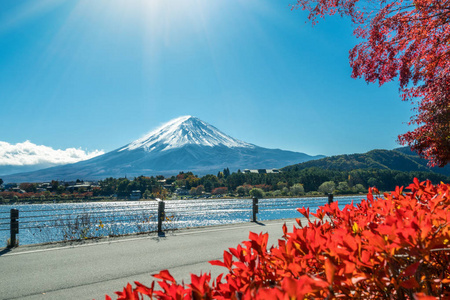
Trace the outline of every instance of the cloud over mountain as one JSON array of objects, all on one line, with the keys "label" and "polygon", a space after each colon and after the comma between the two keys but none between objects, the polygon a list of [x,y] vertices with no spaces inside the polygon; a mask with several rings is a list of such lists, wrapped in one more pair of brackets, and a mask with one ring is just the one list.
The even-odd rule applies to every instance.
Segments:
[{"label": "cloud over mountain", "polygon": [[55,149],[42,145],[37,145],[27,140],[23,143],[11,144],[7,142],[0,141],[0,174],[7,174],[12,170],[15,172],[24,170],[23,171],[73,163],[89,159],[105,153],[101,150],[97,150],[89,152],[79,148]]},{"label": "cloud over mountain", "polygon": [[51,180],[100,179],[111,177],[129,177],[159,175],[175,175],[182,171],[191,171],[198,175],[215,174],[219,171],[228,168],[232,171],[248,169],[263,169],[278,168],[293,164],[323,157],[324,156],[311,156],[301,153],[277,149],[269,149],[241,141],[225,134],[215,127],[195,117],[189,116],[184,116],[170,121],[140,138],[122,147],[99,156],[73,164],[58,166],[32,172],[8,175],[3,178],[5,182],[26,182]]}]

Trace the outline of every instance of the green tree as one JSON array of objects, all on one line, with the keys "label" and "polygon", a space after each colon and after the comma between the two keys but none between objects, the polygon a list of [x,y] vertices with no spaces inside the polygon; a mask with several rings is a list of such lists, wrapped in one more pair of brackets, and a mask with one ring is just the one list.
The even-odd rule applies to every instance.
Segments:
[{"label": "green tree", "polygon": [[237,191],[238,195],[242,197],[246,195],[246,190],[243,186],[238,186],[236,189],[236,193]]},{"label": "green tree", "polygon": [[366,191],[366,190],[362,184],[357,184],[353,187],[353,191],[358,193],[362,193]]},{"label": "green tree", "polygon": [[144,198],[147,199],[151,198],[152,194],[150,191],[150,190],[147,189],[147,191],[146,189],[143,195]]},{"label": "green tree", "polygon": [[56,192],[58,193],[56,194],[61,194],[65,192],[65,187],[63,185],[59,185],[57,188]]},{"label": "green tree", "polygon": [[288,186],[287,182],[283,182],[281,181],[276,184],[276,189],[281,190],[286,187]]},{"label": "green tree", "polygon": [[325,194],[333,193],[335,189],[335,183],[332,181],[327,181],[325,182],[324,182],[319,186],[318,191]]},{"label": "green tree", "polygon": [[114,194],[116,193],[117,179],[110,177],[111,178],[107,178],[99,182],[99,183],[101,190],[101,194],[105,196],[109,196]]},{"label": "green tree", "polygon": [[367,184],[371,187],[375,187],[380,188],[380,182],[377,178],[373,177],[372,177],[368,179]]},{"label": "green tree", "polygon": [[350,191],[350,187],[348,183],[345,181],[343,181],[338,183],[337,190],[341,192],[342,193],[348,193]]},{"label": "green tree", "polygon": [[249,193],[250,193],[251,196],[259,199],[262,198],[264,198],[264,191],[262,189],[258,188],[254,188],[252,189],[251,189]]},{"label": "green tree", "polygon": [[192,187],[189,192],[190,195],[196,195],[197,194],[196,187]]},{"label": "green tree", "polygon": [[305,191],[303,185],[298,183],[299,184],[294,184],[290,189],[290,191],[293,196],[297,196],[304,195]]},{"label": "green tree", "polygon": [[212,192],[213,189],[218,187],[220,186],[219,181],[219,180],[216,175],[209,174],[204,176],[200,179],[200,185],[201,183],[204,187],[206,192]]},{"label": "green tree", "polygon": [[230,176],[230,171],[228,167],[224,169],[223,172],[224,178],[228,178],[229,174]]},{"label": "green tree", "polygon": [[207,180],[204,184],[205,191],[210,192],[211,192],[213,188],[213,184],[212,182],[208,180],[208,182]]},{"label": "green tree", "polygon": [[130,194],[127,191],[128,184],[131,182],[126,178],[121,178],[123,179],[119,179],[119,182],[117,188],[117,192],[118,196],[127,196]]},{"label": "green tree", "polygon": [[57,189],[59,185],[59,182],[54,180],[52,180],[51,183],[52,188],[52,192],[57,192]]},{"label": "green tree", "polygon": [[202,194],[205,190],[204,186],[203,185],[199,185],[198,187],[197,185],[196,191],[196,195],[202,195]]}]

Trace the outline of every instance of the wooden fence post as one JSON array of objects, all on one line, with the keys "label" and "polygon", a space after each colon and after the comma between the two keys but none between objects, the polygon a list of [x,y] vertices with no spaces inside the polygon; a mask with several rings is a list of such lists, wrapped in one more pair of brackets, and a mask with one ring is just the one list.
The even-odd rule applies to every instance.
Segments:
[{"label": "wooden fence post", "polygon": [[256,214],[258,213],[258,200],[257,198],[253,198],[252,213],[253,211],[252,222],[257,222],[257,218]]},{"label": "wooden fence post", "polygon": [[165,205],[164,201],[159,201],[158,204],[158,235],[162,235],[163,234],[162,227],[162,223],[165,218]]},{"label": "wooden fence post", "polygon": [[328,204],[334,203],[333,202],[333,197],[334,197],[332,193],[329,193],[328,196]]},{"label": "wooden fence post", "polygon": [[19,210],[15,209],[11,209],[10,212],[10,242],[8,246],[8,248],[11,248],[16,246],[16,234],[20,233],[19,232],[19,221],[16,219],[19,219]]}]

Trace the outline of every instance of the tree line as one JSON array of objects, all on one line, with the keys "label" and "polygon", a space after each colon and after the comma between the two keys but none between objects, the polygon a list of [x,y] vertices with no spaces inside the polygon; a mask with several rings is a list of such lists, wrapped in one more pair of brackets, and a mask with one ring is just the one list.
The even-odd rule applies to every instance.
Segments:
[{"label": "tree line", "polygon": [[[169,177],[159,176],[140,176],[132,179],[124,178],[106,178],[90,188],[82,188],[76,191],[69,191],[65,189],[62,182],[52,181],[50,190],[39,194],[39,200],[55,197],[66,198],[70,195],[81,195],[85,199],[93,197],[109,197],[114,196],[120,199],[129,197],[132,191],[140,190],[144,199],[157,198],[167,198],[175,194],[188,196],[222,195],[226,194],[238,197],[281,197],[311,195],[321,195],[329,193],[340,194],[348,194],[365,193],[369,187],[376,187],[382,191],[388,191],[393,189],[397,186],[407,186],[415,177],[422,181],[427,179],[436,184],[440,182],[449,182],[449,177],[438,173],[414,171],[408,172],[380,169],[362,169],[346,171],[319,169],[315,167],[304,169],[294,167],[278,173],[268,174],[235,172],[231,173],[227,167],[216,175],[210,174],[200,177],[190,172],[181,172],[177,175]],[[35,197],[36,183],[21,183],[19,187],[26,191],[27,195],[20,195],[10,192],[0,192],[2,199],[14,197]]]}]

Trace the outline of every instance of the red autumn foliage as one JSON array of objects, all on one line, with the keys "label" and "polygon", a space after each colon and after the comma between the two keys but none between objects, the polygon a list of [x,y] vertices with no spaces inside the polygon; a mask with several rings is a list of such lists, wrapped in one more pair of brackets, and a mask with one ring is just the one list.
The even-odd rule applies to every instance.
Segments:
[{"label": "red autumn foliage", "polygon": [[227,193],[228,192],[228,188],[226,187],[216,187],[218,188],[214,188],[211,193],[214,195],[222,195]]},{"label": "red autumn foliage", "polygon": [[314,214],[307,207],[298,210],[309,221],[305,227],[297,220],[298,226],[290,231],[283,225],[284,237],[274,246],[268,249],[268,234],[250,233],[249,240],[224,252],[223,260],[211,261],[213,265],[223,266],[228,272],[212,280],[210,274],[191,275],[191,283],[187,285],[177,283],[166,269],[153,276],[159,280],[160,289],[155,290],[155,281],[150,288],[136,281],[135,289],[129,284],[120,292],[116,292],[118,299],[142,299],[145,295],[153,299],[334,299],[338,298],[353,299],[450,299],[450,209],[450,185],[441,183],[435,186],[428,181],[420,183],[416,178],[408,188],[412,192],[404,193],[402,188],[397,187],[395,191],[376,198],[373,194],[379,192],[374,188],[370,189],[367,199],[356,205],[347,205],[341,210],[336,202],[319,208]]},{"label": "red autumn foliage", "polygon": [[315,25],[318,19],[330,15],[348,16],[355,25],[354,35],[364,41],[354,47],[350,52],[349,59],[353,70],[352,77],[357,78],[363,77],[367,82],[377,82],[381,85],[398,77],[403,100],[409,100],[417,106],[416,114],[411,118],[410,125],[419,125],[416,129],[399,136],[399,141],[403,144],[408,144],[421,155],[430,160],[430,165],[444,165],[450,161],[450,21],[450,0],[322,0],[298,0],[294,7],[309,11],[308,19]]},{"label": "red autumn foliage", "polygon": [[15,196],[16,196],[20,199],[35,197],[37,198],[45,194],[43,192],[35,193],[30,192],[30,193],[9,192],[0,192],[0,197],[6,198],[7,199],[11,199]]}]

